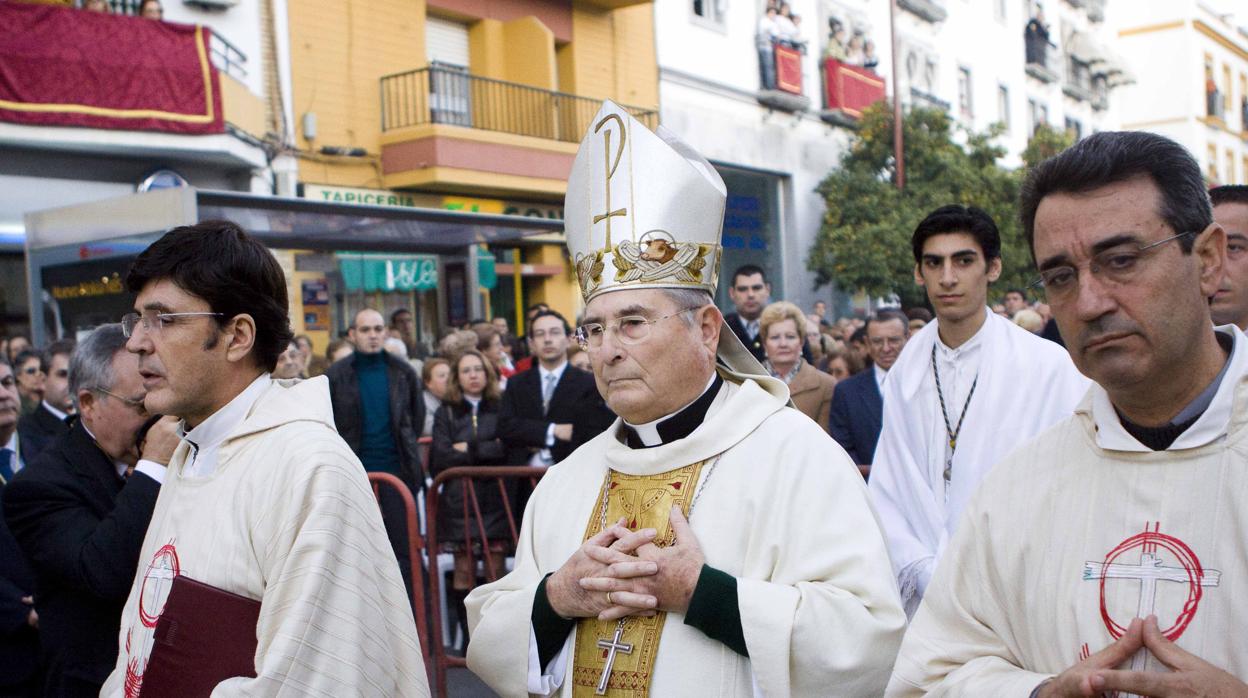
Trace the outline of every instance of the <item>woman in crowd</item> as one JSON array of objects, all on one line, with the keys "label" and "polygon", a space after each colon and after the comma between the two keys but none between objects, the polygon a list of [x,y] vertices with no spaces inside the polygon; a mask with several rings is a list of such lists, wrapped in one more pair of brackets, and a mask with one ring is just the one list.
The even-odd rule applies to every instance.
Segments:
[{"label": "woman in crowd", "polygon": [[817,422],[826,432],[829,428],[829,411],[836,380],[802,360],[802,348],[805,336],[807,320],[801,310],[794,304],[782,301],[771,304],[764,309],[760,318],[760,333],[767,358],[765,365],[773,377],[783,380],[789,387],[791,398],[796,408]]},{"label": "woman in crowd", "polygon": [[842,345],[831,349],[826,357],[826,366],[825,371],[837,382],[846,379],[861,369],[853,353]]},{"label": "woman in crowd", "polygon": [[330,365],[341,359],[352,355],[354,351],[353,347],[347,339],[337,339],[330,342],[326,350],[326,359]]},{"label": "woman in crowd", "polygon": [[143,0],[140,4],[138,15],[144,18],[156,20],[163,20],[163,8],[160,0]]},{"label": "woman in crowd", "polygon": [[476,349],[484,355],[498,374],[501,388],[505,389],[508,378],[515,373],[514,368],[509,363],[503,349],[502,337],[498,330],[490,323],[479,323],[471,328],[477,335]]},{"label": "woman in crowd", "polygon": [[450,363],[446,358],[433,357],[426,360],[422,368],[423,398],[426,410],[422,436],[431,436],[435,416],[442,404],[445,397],[450,378]]},{"label": "woman in crowd", "polygon": [[[504,444],[497,436],[497,420],[501,394],[494,368],[481,351],[469,349],[454,360],[442,405],[437,411],[433,426],[430,471],[433,476],[447,469],[460,466],[506,465]],[[466,640],[467,626],[463,600],[474,585],[474,558],[485,561],[471,500],[465,503],[465,491],[462,480],[457,480],[443,487],[437,514],[437,537],[442,549],[454,555],[454,569],[452,585],[449,594],[459,612],[459,625]],[[503,572],[501,566],[511,543],[510,529],[501,493],[494,482],[480,481],[474,488],[494,568],[487,576],[495,579]],[[509,491],[506,496],[510,498],[515,496]]]},{"label": "woman in crowd", "polygon": [[275,369],[272,374],[273,378],[282,379],[292,379],[303,378],[303,354],[296,341],[292,340],[288,344],[286,349],[279,355]]},{"label": "woman in crowd", "polygon": [[13,363],[19,393],[21,400],[21,414],[28,414],[37,409],[43,397],[46,377],[42,369],[40,357],[35,351],[25,350],[17,355]]}]

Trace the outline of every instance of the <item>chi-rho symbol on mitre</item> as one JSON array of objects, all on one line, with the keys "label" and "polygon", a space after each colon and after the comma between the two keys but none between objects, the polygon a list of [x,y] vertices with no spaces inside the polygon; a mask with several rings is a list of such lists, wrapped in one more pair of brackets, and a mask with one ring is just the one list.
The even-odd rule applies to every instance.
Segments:
[{"label": "chi-rho symbol on mitre", "polygon": [[722,254],[720,243],[727,189],[715,169],[692,148],[661,127],[654,133],[619,106],[607,100],[590,124],[573,163],[565,206],[567,244],[574,261],[582,294],[586,301],[603,292],[641,286],[659,288],[696,288],[715,293]]}]

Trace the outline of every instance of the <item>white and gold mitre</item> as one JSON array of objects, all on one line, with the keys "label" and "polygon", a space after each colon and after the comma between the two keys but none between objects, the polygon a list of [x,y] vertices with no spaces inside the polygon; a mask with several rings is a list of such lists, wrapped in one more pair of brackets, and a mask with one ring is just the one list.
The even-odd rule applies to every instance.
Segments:
[{"label": "white and gold mitre", "polygon": [[727,190],[716,170],[692,148],[661,127],[655,134],[613,102],[606,101],[592,122],[573,163],[564,207],[567,244],[575,265],[582,295],[586,302],[601,293],[628,288],[691,288],[715,293],[722,253],[720,242]]}]

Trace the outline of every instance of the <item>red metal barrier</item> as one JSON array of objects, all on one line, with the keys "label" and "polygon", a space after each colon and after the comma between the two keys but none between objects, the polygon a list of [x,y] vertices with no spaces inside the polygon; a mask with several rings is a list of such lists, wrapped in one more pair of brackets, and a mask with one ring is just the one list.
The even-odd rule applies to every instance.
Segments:
[{"label": "red metal barrier", "polygon": [[407,485],[399,478],[391,474],[379,472],[369,472],[368,478],[375,497],[379,498],[381,488],[386,487],[396,490],[404,502],[410,561],[412,586],[411,593],[414,609],[416,625],[427,676],[433,676],[432,670],[434,654],[431,649],[426,615],[425,586],[422,565],[422,553],[424,542],[418,526],[416,501]]},{"label": "red metal barrier", "polygon": [[441,637],[442,619],[440,601],[442,580],[437,561],[439,550],[437,531],[439,500],[444,487],[455,482],[462,482],[464,495],[461,504],[464,523],[464,548],[469,557],[473,586],[476,581],[476,562],[473,541],[479,541],[484,564],[484,574],[488,581],[495,581],[503,567],[504,559],[496,560],[490,548],[475,481],[493,480],[500,493],[513,547],[517,541],[522,513],[515,511],[508,493],[507,483],[526,481],[534,485],[548,469],[543,467],[521,466],[452,467],[438,474],[426,493],[426,548],[429,558],[429,584],[432,614],[431,645],[433,664],[431,687],[435,696],[446,697],[447,668],[466,666],[466,659],[449,655]]}]

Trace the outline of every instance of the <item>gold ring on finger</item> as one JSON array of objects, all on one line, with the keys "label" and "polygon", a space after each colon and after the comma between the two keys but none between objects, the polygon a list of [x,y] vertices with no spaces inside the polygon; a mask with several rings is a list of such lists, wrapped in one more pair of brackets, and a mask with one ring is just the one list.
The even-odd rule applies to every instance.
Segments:
[{"label": "gold ring on finger", "polygon": [[614,604],[612,600],[611,593],[612,592],[608,591],[606,593],[606,598],[608,606],[613,606]]}]

